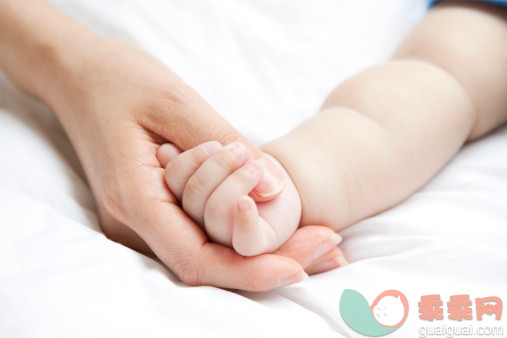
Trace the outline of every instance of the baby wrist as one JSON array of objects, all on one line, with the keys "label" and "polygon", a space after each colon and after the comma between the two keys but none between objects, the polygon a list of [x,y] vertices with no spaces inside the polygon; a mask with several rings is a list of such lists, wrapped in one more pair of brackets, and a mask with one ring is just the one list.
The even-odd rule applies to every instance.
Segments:
[{"label": "baby wrist", "polygon": [[333,198],[329,200],[330,191],[336,192],[334,178],[326,174],[333,172],[333,169],[329,168],[330,162],[327,155],[327,151],[324,147],[313,144],[311,141],[292,133],[283,137],[267,143],[260,147],[260,149],[277,159],[287,172],[294,183],[299,194],[302,206],[301,226],[310,225],[321,225],[328,226],[334,229],[340,226],[337,221],[343,217],[335,218],[335,211],[346,212],[345,208],[337,207],[340,203],[338,200],[345,194],[334,194]]}]

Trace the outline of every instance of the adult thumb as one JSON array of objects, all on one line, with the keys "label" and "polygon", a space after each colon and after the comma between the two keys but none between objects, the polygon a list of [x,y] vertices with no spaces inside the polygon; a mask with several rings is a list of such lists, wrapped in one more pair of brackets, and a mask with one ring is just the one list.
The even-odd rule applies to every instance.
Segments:
[{"label": "adult thumb", "polygon": [[263,168],[264,175],[260,182],[253,190],[250,195],[256,202],[268,201],[279,195],[284,190],[287,179],[287,175],[283,169],[274,159],[260,151],[256,146],[230,124],[196,93],[192,89],[190,93],[186,93],[184,99],[179,99],[183,104],[176,104],[170,107],[171,111],[164,115],[164,119],[160,119],[150,128],[177,146],[184,151],[208,141],[217,141],[224,145],[234,142],[241,142],[246,145],[251,159],[258,160]]}]

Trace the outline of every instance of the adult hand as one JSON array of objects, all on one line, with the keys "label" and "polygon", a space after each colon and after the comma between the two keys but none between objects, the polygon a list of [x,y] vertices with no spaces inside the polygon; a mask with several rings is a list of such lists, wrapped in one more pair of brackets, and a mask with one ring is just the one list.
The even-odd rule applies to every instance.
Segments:
[{"label": "adult hand", "polygon": [[[159,145],[170,141],[185,150],[207,141],[216,140],[223,144],[239,141],[249,145],[251,158],[260,157],[260,152],[208,105],[205,101],[161,63],[138,49],[94,35],[49,7],[44,6],[34,13],[46,26],[39,27],[42,41],[27,42],[25,54],[6,48],[8,52],[2,63],[9,77],[22,88],[44,100],[55,110],[80,158],[96,201],[102,228],[109,238],[140,251],[153,253],[185,283],[191,285],[207,285],[255,291],[265,290],[298,282],[306,277],[304,269],[309,273],[321,272],[338,267],[342,253],[336,246],[339,237],[326,227],[315,226],[300,228],[287,243],[275,253],[246,258],[225,247],[209,242],[199,226],[184,213],[164,182],[164,172],[156,156]],[[268,161],[264,170],[273,173],[257,189],[258,198],[266,198],[277,193],[277,174]],[[30,65],[33,70],[29,76],[23,68],[7,67],[11,59],[20,64],[29,55],[36,54],[35,63]],[[30,20],[30,9],[25,10],[23,20]],[[33,41],[35,32],[24,40]],[[11,1],[13,7],[21,5]]]}]

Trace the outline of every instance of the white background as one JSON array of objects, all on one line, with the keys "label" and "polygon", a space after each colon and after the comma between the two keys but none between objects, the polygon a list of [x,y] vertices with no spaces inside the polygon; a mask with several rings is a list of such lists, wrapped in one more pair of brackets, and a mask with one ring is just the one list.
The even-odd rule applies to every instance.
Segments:
[{"label": "white background", "polygon": [[[49,109],[20,93],[3,78],[0,82],[0,337],[162,337],[203,335],[208,336],[313,336],[318,337],[357,336],[342,320],[339,311],[339,297],[346,287],[360,291],[371,303],[379,293],[387,289],[398,289],[408,297],[410,308],[407,322],[390,337],[415,337],[420,327],[429,324],[418,319],[417,303],[422,295],[438,293],[446,303],[450,295],[468,293],[471,297],[500,296],[507,300],[507,128],[466,148],[425,188],[394,209],[350,227],[341,233],[344,239],[342,247],[352,264],[338,270],[312,277],[300,285],[263,293],[234,293],[210,287],[187,288],[158,263],[107,239],[100,232],[93,200],[75,155],[62,129]],[[232,124],[258,144],[283,134],[317,112],[327,93],[340,81],[363,68],[386,60],[400,40],[425,12],[425,1],[408,0],[304,1],[247,1],[61,0],[56,2],[64,11],[99,33],[140,46],[160,58],[200,93]],[[456,325],[447,319],[437,324]]]}]

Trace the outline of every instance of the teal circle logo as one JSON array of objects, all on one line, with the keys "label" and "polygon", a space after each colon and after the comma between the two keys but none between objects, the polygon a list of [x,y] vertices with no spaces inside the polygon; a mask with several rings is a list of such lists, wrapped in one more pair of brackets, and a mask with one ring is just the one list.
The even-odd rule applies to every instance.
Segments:
[{"label": "teal circle logo", "polygon": [[408,301],[405,295],[399,291],[395,290],[387,290],[378,295],[370,306],[368,302],[363,295],[356,291],[351,289],[347,289],[343,291],[340,301],[340,312],[343,319],[350,328],[361,334],[374,337],[386,335],[398,329],[405,322],[408,312]]}]

